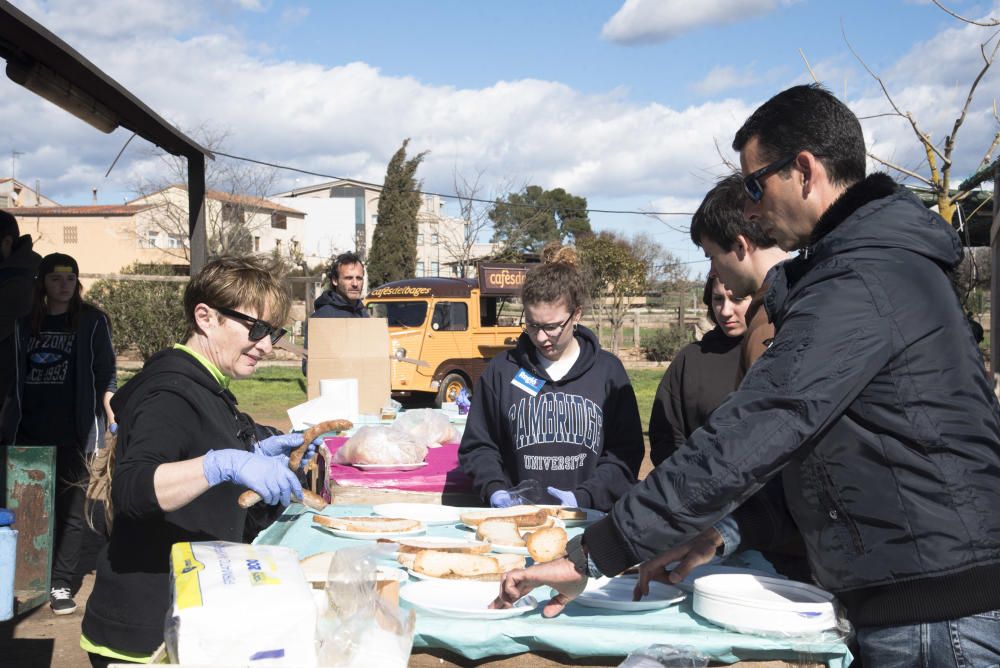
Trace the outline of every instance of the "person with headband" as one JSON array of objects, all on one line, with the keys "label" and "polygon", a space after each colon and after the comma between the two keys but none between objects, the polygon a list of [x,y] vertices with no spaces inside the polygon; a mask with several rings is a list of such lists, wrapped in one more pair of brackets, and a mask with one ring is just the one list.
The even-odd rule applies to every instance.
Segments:
[{"label": "person with headband", "polygon": [[[243,541],[248,512],[239,507],[238,498],[248,488],[258,493],[267,504],[289,504],[291,499],[302,495],[301,484],[289,466],[288,454],[303,443],[302,434],[274,435],[239,410],[229,382],[250,377],[284,334],[290,298],[279,276],[257,259],[224,257],[208,263],[187,285],[182,302],[188,328],[186,342],[156,353],[112,401],[119,424],[110,481],[110,540],[98,556],[96,579],[83,621],[81,647],[90,653],[91,665],[100,668],[116,662],[146,662],[163,640],[164,619],[170,604],[169,556],[172,544],[188,541]],[[314,455],[319,439],[308,448]]]},{"label": "person with headband", "polygon": [[108,318],[99,308],[82,300],[77,261],[69,255],[54,253],[42,258],[34,284],[33,306],[30,313],[16,323],[14,334],[16,381],[9,389],[0,419],[3,442],[8,445],[56,445],[55,534],[50,592],[50,607],[55,615],[72,614],[77,607],[71,592],[78,579],[79,556],[85,535],[84,500],[87,475],[87,457],[103,447],[106,427],[115,421],[109,402],[116,389],[115,357]]},{"label": "person with headband", "polygon": [[511,489],[533,480],[561,505],[607,510],[634,485],[645,450],[635,394],[620,360],[602,349],[594,333],[579,324],[588,292],[573,250],[563,247],[552,259],[528,271],[523,288],[524,328],[515,348],[495,357],[475,385],[467,424],[459,451],[459,462],[485,501],[496,507],[513,505],[523,499],[540,503],[543,499],[523,497]]}]

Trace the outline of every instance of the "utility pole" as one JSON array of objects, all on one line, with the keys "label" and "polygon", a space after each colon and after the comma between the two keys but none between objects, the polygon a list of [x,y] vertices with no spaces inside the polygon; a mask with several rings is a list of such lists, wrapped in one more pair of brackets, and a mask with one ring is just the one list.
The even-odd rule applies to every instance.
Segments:
[{"label": "utility pole", "polygon": [[11,153],[12,157],[11,176],[11,180],[14,181],[15,179],[15,175],[16,161],[18,157],[24,154],[24,153],[13,149]]}]

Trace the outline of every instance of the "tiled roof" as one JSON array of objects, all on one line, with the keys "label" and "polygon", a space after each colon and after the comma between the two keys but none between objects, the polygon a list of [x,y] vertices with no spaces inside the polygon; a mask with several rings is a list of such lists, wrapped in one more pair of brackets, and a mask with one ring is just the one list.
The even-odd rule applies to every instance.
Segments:
[{"label": "tiled roof", "polygon": [[206,197],[219,201],[231,203],[254,208],[271,210],[276,212],[289,213],[299,215],[306,215],[302,212],[266,199],[248,195],[233,194],[215,190],[206,189]]},{"label": "tiled roof", "polygon": [[45,207],[13,207],[3,209],[15,216],[39,216],[43,217],[64,216],[129,216],[150,208],[148,205],[96,205],[74,206]]}]

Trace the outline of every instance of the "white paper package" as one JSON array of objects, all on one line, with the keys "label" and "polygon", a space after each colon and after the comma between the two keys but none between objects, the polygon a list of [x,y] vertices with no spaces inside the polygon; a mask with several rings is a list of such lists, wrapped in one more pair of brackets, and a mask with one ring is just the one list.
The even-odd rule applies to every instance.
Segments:
[{"label": "white paper package", "polygon": [[171,585],[173,602],[166,621],[165,635],[167,648],[173,662],[210,665],[234,665],[311,667],[316,665],[315,633],[316,625],[316,610],[310,588],[301,570],[296,552],[289,548],[213,541],[176,543],[171,550]]}]

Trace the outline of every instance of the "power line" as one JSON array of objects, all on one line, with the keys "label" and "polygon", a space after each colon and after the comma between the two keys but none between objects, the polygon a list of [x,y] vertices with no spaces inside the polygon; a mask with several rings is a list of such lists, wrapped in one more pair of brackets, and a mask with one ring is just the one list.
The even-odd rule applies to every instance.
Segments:
[{"label": "power line", "polygon": [[[213,149],[214,154],[233,159],[278,169],[334,180],[346,180],[380,189],[384,185],[352,178],[322,173],[291,166],[226,153]],[[693,216],[692,212],[669,212],[653,211],[619,210],[587,208],[580,210],[590,213],[620,214],[629,215],[658,216]],[[496,200],[490,200],[473,197],[419,190],[408,191],[415,192],[425,195],[437,196],[447,199],[452,199],[489,204],[496,204]],[[506,206],[530,208],[538,210],[552,210],[547,207],[530,204],[519,204],[503,202]]]}]

